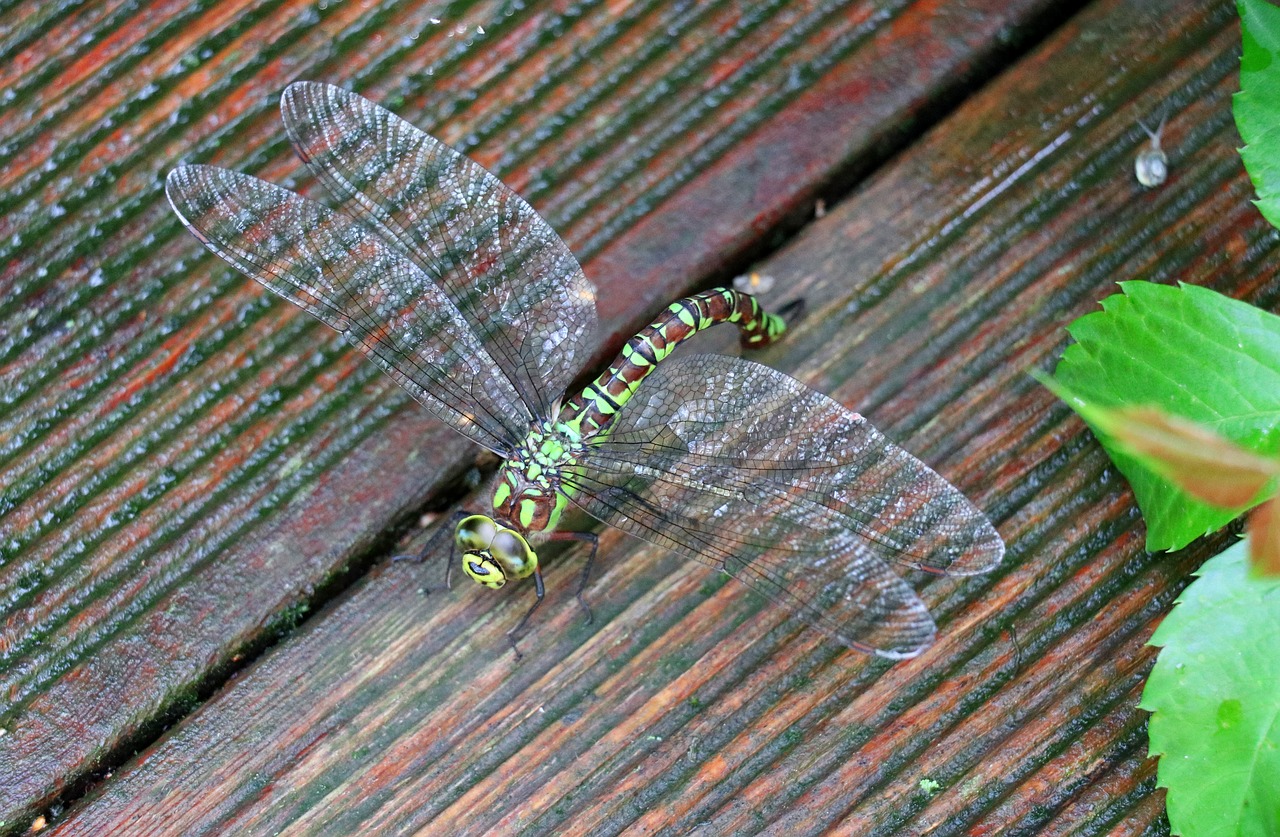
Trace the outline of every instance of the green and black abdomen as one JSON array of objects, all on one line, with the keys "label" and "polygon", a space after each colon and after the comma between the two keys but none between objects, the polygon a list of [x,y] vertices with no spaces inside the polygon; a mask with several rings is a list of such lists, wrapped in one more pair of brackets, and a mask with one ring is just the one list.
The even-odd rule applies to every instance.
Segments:
[{"label": "green and black abdomen", "polygon": [[755,297],[732,289],[714,289],[672,303],[660,317],[628,341],[609,369],[565,405],[560,414],[560,422],[575,428],[585,438],[595,435],[608,426],[620,408],[629,400],[641,383],[680,343],[707,328],[724,322],[739,325],[741,345],[745,348],[761,348],[775,342],[785,333],[786,325],[782,317],[764,312]]}]

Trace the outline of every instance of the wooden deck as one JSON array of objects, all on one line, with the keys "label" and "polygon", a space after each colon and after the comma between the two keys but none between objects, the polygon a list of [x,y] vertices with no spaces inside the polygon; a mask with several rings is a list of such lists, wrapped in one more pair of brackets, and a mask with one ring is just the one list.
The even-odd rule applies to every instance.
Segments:
[{"label": "wooden deck", "polygon": [[[1050,366],[1067,341],[1062,327],[1128,279],[1199,283],[1277,310],[1280,239],[1253,209],[1230,114],[1240,39],[1232,3],[1165,0],[903,0],[899,2],[454,2],[239,0],[221,3],[17,0],[0,9],[0,812],[0,835],[48,826],[56,834],[1167,834],[1137,699],[1154,654],[1144,643],[1198,564],[1223,541],[1151,556],[1130,493],[1083,425],[1025,372]],[[581,552],[548,562],[548,597],[514,659],[503,636],[529,604],[529,588],[439,590],[439,568],[388,563],[387,556],[422,542],[421,516],[469,503],[478,450],[434,422],[331,333],[206,256],[164,204],[162,176],[178,162],[211,162],[311,190],[274,111],[279,90],[298,77],[355,88],[478,158],[534,203],[572,246],[600,291],[601,363],[668,301],[754,267],[779,279],[769,303],[806,298],[808,319],[762,359],[847,403],[962,488],[996,522],[1010,549],[998,572],[961,581],[913,578],[940,624],[939,643],[919,659],[890,666],[833,645],[741,587],[613,531],[601,531],[602,562],[587,592],[597,619],[585,625],[572,595]],[[1132,161],[1163,116],[1171,178],[1151,191],[1135,182]],[[732,352],[732,336],[712,332],[701,347]]]}]

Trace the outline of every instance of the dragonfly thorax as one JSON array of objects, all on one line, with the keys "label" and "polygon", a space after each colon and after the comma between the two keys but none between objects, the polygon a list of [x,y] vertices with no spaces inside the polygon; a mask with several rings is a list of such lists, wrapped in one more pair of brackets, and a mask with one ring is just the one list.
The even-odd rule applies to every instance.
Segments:
[{"label": "dragonfly thorax", "polygon": [[580,436],[571,428],[559,423],[541,422],[535,424],[521,444],[504,463],[498,475],[491,503],[496,517],[525,533],[550,531],[556,527],[568,497],[562,483],[563,470],[577,460],[583,448]]},{"label": "dragonfly thorax", "polygon": [[463,567],[466,574],[478,582],[492,588],[502,587],[509,578],[525,578],[537,570],[537,554],[529,542],[528,534],[553,530],[568,500],[561,486],[561,470],[573,461],[582,448],[580,436],[570,427],[541,421],[534,426],[521,444],[504,463],[498,475],[492,499],[493,515],[473,514],[459,522],[455,534],[456,542],[463,555]]}]

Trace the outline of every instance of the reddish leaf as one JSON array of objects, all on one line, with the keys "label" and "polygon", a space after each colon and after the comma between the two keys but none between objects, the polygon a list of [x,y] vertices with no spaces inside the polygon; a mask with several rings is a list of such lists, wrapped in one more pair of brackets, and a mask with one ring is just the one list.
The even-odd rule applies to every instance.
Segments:
[{"label": "reddish leaf", "polygon": [[1280,517],[1276,513],[1277,499],[1272,499],[1257,507],[1250,515],[1248,527],[1248,557],[1254,571],[1263,576],[1280,576]]},{"label": "reddish leaf", "polygon": [[1158,473],[1171,480],[1190,495],[1210,504],[1227,508],[1243,507],[1256,500],[1280,472],[1280,462],[1256,454],[1241,447],[1199,424],[1164,412],[1156,408],[1141,407],[1099,408],[1090,417],[1101,429]]}]

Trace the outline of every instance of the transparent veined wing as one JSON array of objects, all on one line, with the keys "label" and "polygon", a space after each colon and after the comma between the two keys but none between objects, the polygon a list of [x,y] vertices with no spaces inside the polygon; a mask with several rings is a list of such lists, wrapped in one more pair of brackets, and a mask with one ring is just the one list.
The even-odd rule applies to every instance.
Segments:
[{"label": "transparent veined wing", "polygon": [[597,518],[654,543],[715,566],[796,613],[801,619],[847,646],[893,658],[913,657],[931,642],[935,629],[923,603],[888,564],[893,561],[939,573],[962,574],[986,571],[1000,562],[1005,547],[987,518],[953,486],[883,436],[862,417],[777,370],[728,357],[699,355],[669,360],[652,374],[624,407],[605,437],[588,440],[588,450],[564,477],[573,501]]},{"label": "transparent veined wing", "polygon": [[494,374],[495,362],[448,295],[398,249],[390,246],[371,228],[283,188],[243,174],[208,166],[183,166],[168,174],[165,193],[182,221],[207,248],[250,277],[336,329],[438,417],[473,440],[506,456],[524,435],[532,418],[519,396],[505,379]]},{"label": "transparent veined wing", "polygon": [[297,152],[342,203],[342,210],[378,229],[443,288],[479,335],[505,377],[535,416],[552,418],[556,404],[595,342],[595,293],[568,247],[534,209],[483,167],[386,110],[349,91],[322,83],[298,82],[287,87],[281,99],[282,120]]}]

